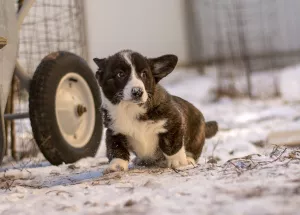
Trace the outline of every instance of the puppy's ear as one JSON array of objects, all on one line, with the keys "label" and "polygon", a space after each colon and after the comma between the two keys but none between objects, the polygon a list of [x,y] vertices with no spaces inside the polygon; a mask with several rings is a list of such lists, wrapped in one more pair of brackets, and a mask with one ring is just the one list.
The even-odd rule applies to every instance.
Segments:
[{"label": "puppy's ear", "polygon": [[93,60],[99,68],[100,71],[102,71],[105,65],[105,60],[107,59],[103,58],[101,59],[97,58],[94,58]]},{"label": "puppy's ear", "polygon": [[95,75],[96,78],[99,83],[100,84],[102,77],[102,72],[105,66],[105,62],[106,60],[105,58],[101,59],[97,58],[94,58],[93,61],[95,62],[99,69],[98,70]]},{"label": "puppy's ear", "polygon": [[177,63],[178,59],[179,58],[175,55],[170,55],[164,55],[156,58],[152,58],[148,59],[152,68],[152,73],[155,79],[156,83],[158,83],[161,79],[165,77],[173,71]]}]

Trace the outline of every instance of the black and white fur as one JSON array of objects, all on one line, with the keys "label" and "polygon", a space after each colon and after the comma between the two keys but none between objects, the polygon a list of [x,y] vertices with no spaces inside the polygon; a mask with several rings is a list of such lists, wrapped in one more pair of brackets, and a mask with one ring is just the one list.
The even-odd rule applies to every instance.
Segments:
[{"label": "black and white fur", "polygon": [[94,57],[94,61],[99,68],[96,73],[96,77],[101,87],[102,101],[102,107],[105,127],[107,127],[106,136],[107,156],[110,162],[107,172],[122,170],[128,170],[128,165],[130,158],[130,151],[134,152],[136,156],[136,161],[141,164],[159,164],[164,163],[169,167],[177,168],[178,167],[196,163],[201,153],[204,144],[205,138],[209,138],[215,135],[218,129],[216,121],[205,123],[204,118],[200,111],[188,102],[178,97],[170,95],[159,83],[160,80],[172,72],[177,63],[177,56],[173,55],[166,55],[156,58],[147,58],[136,52],[129,50],[123,50],[107,58],[99,59]]}]

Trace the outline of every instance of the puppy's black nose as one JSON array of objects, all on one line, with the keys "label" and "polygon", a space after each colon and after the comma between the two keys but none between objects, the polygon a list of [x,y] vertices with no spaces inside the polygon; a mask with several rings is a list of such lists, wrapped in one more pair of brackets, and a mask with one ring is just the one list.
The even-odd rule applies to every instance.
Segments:
[{"label": "puppy's black nose", "polygon": [[138,99],[142,97],[143,93],[143,89],[139,87],[133,87],[131,91],[132,96],[134,99]]}]

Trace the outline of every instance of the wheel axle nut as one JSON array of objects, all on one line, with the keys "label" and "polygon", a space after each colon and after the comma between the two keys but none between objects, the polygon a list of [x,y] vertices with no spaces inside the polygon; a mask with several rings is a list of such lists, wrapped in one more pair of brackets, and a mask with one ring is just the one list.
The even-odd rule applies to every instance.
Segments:
[{"label": "wheel axle nut", "polygon": [[87,113],[87,108],[86,107],[82,105],[78,105],[77,108],[77,112],[78,116],[82,116],[86,111]]}]

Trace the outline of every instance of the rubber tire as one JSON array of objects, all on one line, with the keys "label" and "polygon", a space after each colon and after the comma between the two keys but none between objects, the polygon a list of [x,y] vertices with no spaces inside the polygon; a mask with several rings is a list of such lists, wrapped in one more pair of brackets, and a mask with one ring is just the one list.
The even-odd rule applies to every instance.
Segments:
[{"label": "rubber tire", "polygon": [[[99,86],[92,71],[86,62],[80,57],[72,53],[60,51],[52,53],[45,57],[37,67],[30,85],[29,96],[29,114],[33,135],[39,148],[45,157],[51,164],[56,165],[64,163],[72,163],[82,158],[89,157],[94,157],[99,147],[102,135],[102,129],[101,96]],[[55,106],[55,97],[57,88],[60,81],[70,71],[78,74],[85,79],[89,86],[94,98],[95,108],[95,123],[94,130],[90,139],[87,144],[80,148],[76,148],[70,145],[63,137],[59,129],[58,123],[56,119]]]}]

